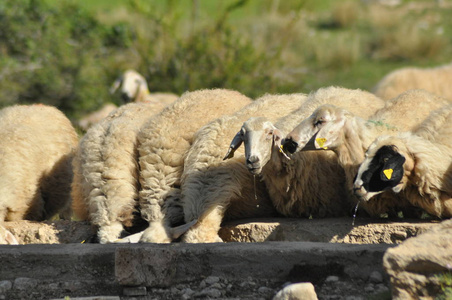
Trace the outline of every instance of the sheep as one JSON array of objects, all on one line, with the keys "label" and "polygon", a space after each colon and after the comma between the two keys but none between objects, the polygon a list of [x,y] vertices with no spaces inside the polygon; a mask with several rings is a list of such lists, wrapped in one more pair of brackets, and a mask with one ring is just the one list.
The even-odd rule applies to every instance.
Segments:
[{"label": "sheep", "polygon": [[[357,113],[367,116],[385,104],[382,100],[368,92],[336,87],[326,87],[310,94],[305,102],[296,110],[288,115],[278,119],[275,125],[264,118],[251,118],[242,125],[242,129],[232,140],[227,157],[231,157],[243,141],[245,145],[245,158],[246,166],[253,175],[259,175],[265,183],[271,199],[279,213],[285,216],[294,217],[315,217],[338,216],[346,213],[345,193],[343,179],[343,171],[339,166],[334,153],[300,153],[293,156],[288,160],[280,150],[281,139],[284,133],[290,130],[313,111],[318,106],[324,103],[337,103],[353,110]],[[266,138],[267,134],[271,134],[271,138]]]},{"label": "sheep", "polygon": [[[0,109],[0,153],[0,196],[0,222],[7,221],[27,220],[40,221],[48,219],[59,213],[63,218],[70,218],[70,186],[72,179],[71,161],[78,141],[78,137],[70,121],[61,111],[54,107],[45,105],[16,105]],[[5,237],[9,240],[10,236],[7,232]]]},{"label": "sheep", "polygon": [[221,240],[218,234],[222,220],[252,217],[276,216],[276,212],[266,192],[266,188],[260,180],[256,180],[247,170],[244,165],[244,157],[243,153],[225,161],[223,150],[229,146],[230,139],[240,128],[240,124],[252,116],[264,116],[273,121],[299,107],[307,98],[305,94],[290,94],[286,95],[265,95],[254,101],[232,115],[223,116],[209,123],[196,132],[193,144],[186,156],[184,164],[184,169],[181,179],[181,199],[186,223],[194,220],[198,220],[197,224],[191,228],[183,237],[183,242],[216,242]]},{"label": "sheep", "polygon": [[447,105],[431,113],[429,117],[412,132],[402,132],[395,136],[381,136],[375,139],[367,150],[365,158],[358,171],[354,185],[355,195],[366,201],[371,201],[372,197],[388,190],[401,194],[414,205],[423,209],[431,215],[440,218],[452,218],[452,171],[451,167],[452,159],[452,105]]},{"label": "sheep", "polygon": [[445,65],[433,68],[421,68],[409,67],[396,70],[389,73],[380,80],[372,90],[375,94],[383,99],[387,100],[391,99],[404,92],[410,89],[424,89],[430,92],[448,99],[452,99],[452,88],[449,83],[452,82],[452,64]]},{"label": "sheep", "polygon": [[110,113],[118,108],[115,104],[111,103],[105,103],[100,109],[85,116],[81,119],[78,121],[77,125],[85,132],[92,126],[97,123],[99,122],[110,114]]},{"label": "sheep", "polygon": [[171,225],[184,222],[182,210],[178,202],[180,198],[180,180],[184,166],[184,159],[193,141],[193,134],[205,124],[225,114],[230,114],[251,103],[251,99],[235,91],[219,89],[201,90],[184,93],[181,98],[144,124],[138,135],[138,143],[141,189],[139,193],[141,216],[150,223],[148,228],[142,233],[141,242],[158,242],[162,243],[171,242],[173,238],[168,232]]},{"label": "sheep", "polygon": [[[303,121],[288,134],[282,147],[288,152],[293,153],[302,150],[316,150],[329,149],[337,154],[339,162],[346,172],[346,185],[353,205],[359,202],[357,198],[352,196],[354,178],[360,165],[364,159],[365,152],[370,144],[377,136],[385,134],[394,134],[399,131],[414,130],[428,115],[433,110],[448,104],[447,100],[422,90],[410,90],[387,102],[384,108],[379,110],[367,121],[342,108],[330,105],[321,106],[309,117]],[[391,192],[380,195],[378,201],[364,203],[363,208],[371,216],[376,217],[386,213],[392,213],[397,210],[399,205],[406,208],[405,213],[410,214],[415,212],[405,199],[398,199],[396,204],[393,197],[401,198]]]},{"label": "sheep", "polygon": [[172,93],[150,93],[145,79],[142,75],[135,71],[129,69],[124,72],[119,78],[115,80],[110,89],[110,93],[113,94],[119,89],[120,90],[122,99],[126,102],[134,101],[135,102],[151,102],[159,106],[160,110],[172,103],[180,97]]},{"label": "sheep", "polygon": [[[150,93],[145,78],[137,72],[133,70],[126,70],[120,77],[115,80],[110,89],[110,93],[113,94],[120,88],[122,98],[126,103],[131,102],[150,102],[154,108],[154,113],[158,113],[165,107],[179,98],[179,96],[172,93]],[[105,118],[111,112],[118,108],[114,103],[106,103],[101,108],[94,112],[89,114],[78,121],[77,125],[85,132],[93,125]]]},{"label": "sheep", "polygon": [[77,218],[81,220],[90,220],[92,224],[98,226],[97,236],[100,243],[109,243],[117,241],[125,229],[132,230],[136,227],[141,227],[138,211],[138,192],[139,188],[138,173],[138,155],[136,147],[136,137],[141,126],[151,117],[156,114],[154,108],[150,103],[140,102],[142,103],[130,103],[120,107],[100,122],[89,129],[80,141],[76,154],[73,160],[74,177],[71,193],[73,200],[73,210]]}]

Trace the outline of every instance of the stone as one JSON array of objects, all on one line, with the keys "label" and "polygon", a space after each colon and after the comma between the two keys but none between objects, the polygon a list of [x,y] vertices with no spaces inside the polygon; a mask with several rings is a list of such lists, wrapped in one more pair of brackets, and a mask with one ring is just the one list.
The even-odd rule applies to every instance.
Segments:
[{"label": "stone", "polygon": [[289,285],[284,288],[276,294],[273,298],[273,300],[318,300],[317,295],[314,286],[308,282],[303,283],[298,283]]},{"label": "stone", "polygon": [[339,281],[339,277],[337,276],[328,276],[325,281],[327,283],[334,283]]},{"label": "stone", "polygon": [[126,296],[146,296],[147,292],[147,291],[146,287],[142,286],[144,287],[124,287],[123,290],[123,295]]},{"label": "stone", "polygon": [[0,294],[2,294],[9,290],[11,290],[12,286],[12,282],[8,280],[2,280],[4,281],[0,281]]},{"label": "stone", "polygon": [[369,282],[372,283],[379,283],[383,282],[383,277],[381,273],[377,271],[373,271],[369,276]]},{"label": "stone", "polygon": [[13,288],[15,289],[24,291],[25,290],[31,290],[35,288],[38,284],[38,282],[36,279],[21,277],[20,278],[16,278],[14,281]]},{"label": "stone", "polygon": [[438,297],[442,293],[441,286],[441,279],[446,274],[450,275],[452,271],[452,220],[447,220],[442,222],[428,231],[416,237],[410,238],[398,246],[387,250],[383,258],[383,264],[386,271],[390,277],[392,288],[392,299],[418,299],[420,298],[429,299]]},{"label": "stone", "polygon": [[205,279],[203,280],[207,283],[205,284],[211,285],[220,281],[220,278],[216,276],[210,276]]}]

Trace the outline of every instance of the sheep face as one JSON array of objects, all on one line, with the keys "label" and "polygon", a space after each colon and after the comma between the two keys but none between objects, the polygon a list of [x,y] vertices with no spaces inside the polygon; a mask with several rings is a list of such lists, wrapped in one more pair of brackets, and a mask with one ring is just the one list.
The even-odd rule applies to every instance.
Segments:
[{"label": "sheep face", "polygon": [[391,189],[396,193],[401,191],[405,187],[404,180],[406,158],[399,150],[398,146],[391,144],[384,144],[379,146],[374,142],[367,151],[365,159],[359,169],[355,180],[353,189],[356,196],[364,200],[368,201],[374,196],[385,191],[386,190]]},{"label": "sheep face", "polygon": [[313,114],[302,122],[287,135],[283,142],[283,149],[291,154],[299,151],[335,149],[341,144],[343,126],[346,126],[347,116],[349,113],[342,109],[331,105],[323,105],[315,110]]},{"label": "sheep face", "polygon": [[148,90],[147,84],[145,78],[138,73],[132,70],[128,70],[119,78],[115,81],[109,91],[113,94],[116,90],[120,89],[121,97],[125,102],[129,102],[136,99],[140,93],[146,93]]},{"label": "sheep face", "polygon": [[262,172],[262,168],[267,164],[271,157],[272,146],[280,147],[281,135],[280,131],[276,129],[272,123],[265,118],[259,117],[257,118],[251,118],[244,123],[241,128],[232,141],[229,150],[224,159],[233,157],[234,152],[243,142],[245,145],[245,165],[252,175],[258,175]]}]

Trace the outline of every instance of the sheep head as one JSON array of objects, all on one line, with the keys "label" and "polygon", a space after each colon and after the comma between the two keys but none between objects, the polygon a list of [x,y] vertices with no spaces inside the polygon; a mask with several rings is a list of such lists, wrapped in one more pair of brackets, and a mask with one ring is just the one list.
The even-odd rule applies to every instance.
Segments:
[{"label": "sheep head", "polygon": [[407,176],[413,168],[413,161],[408,155],[403,143],[394,137],[388,136],[381,136],[374,141],[369,147],[365,155],[365,159],[360,166],[355,180],[353,189],[355,195],[362,199],[367,201],[376,195],[390,189],[397,193],[401,191],[406,186]]},{"label": "sheep head", "polygon": [[281,132],[269,121],[265,118],[261,117],[254,117],[247,120],[242,126],[240,131],[236,134],[231,143],[228,151],[224,159],[228,159],[233,157],[234,153],[240,146],[243,142],[245,145],[245,163],[247,168],[253,175],[257,175],[261,173],[263,167],[267,164],[271,157],[272,147],[280,147],[281,143]]},{"label": "sheep head", "polygon": [[344,109],[331,105],[322,105],[315,110],[311,116],[304,120],[287,135],[283,142],[283,149],[291,154],[299,151],[314,150],[323,150],[336,148],[342,143],[343,129],[347,124],[348,117],[353,115]]},{"label": "sheep head", "polygon": [[116,92],[116,90],[120,89],[121,97],[125,102],[136,101],[140,101],[141,95],[149,94],[148,87],[145,78],[134,70],[127,70],[124,74],[115,81],[110,89],[110,93],[112,94]]}]

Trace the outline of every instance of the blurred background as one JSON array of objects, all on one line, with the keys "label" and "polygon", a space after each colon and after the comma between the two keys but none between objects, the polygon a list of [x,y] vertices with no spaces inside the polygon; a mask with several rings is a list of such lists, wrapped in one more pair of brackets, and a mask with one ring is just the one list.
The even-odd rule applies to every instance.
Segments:
[{"label": "blurred background", "polygon": [[180,94],[188,90],[219,87],[235,89],[252,98],[268,93],[308,92],[323,86],[335,85],[369,90],[388,72],[404,66],[435,66],[452,62],[452,1],[418,0],[218,0],[71,0],[0,0],[0,107],[16,104],[43,103],[57,106],[73,120],[110,102],[121,104],[120,96],[109,94],[109,89],[114,80],[127,69],[135,69],[146,77],[150,92],[172,92]]}]

